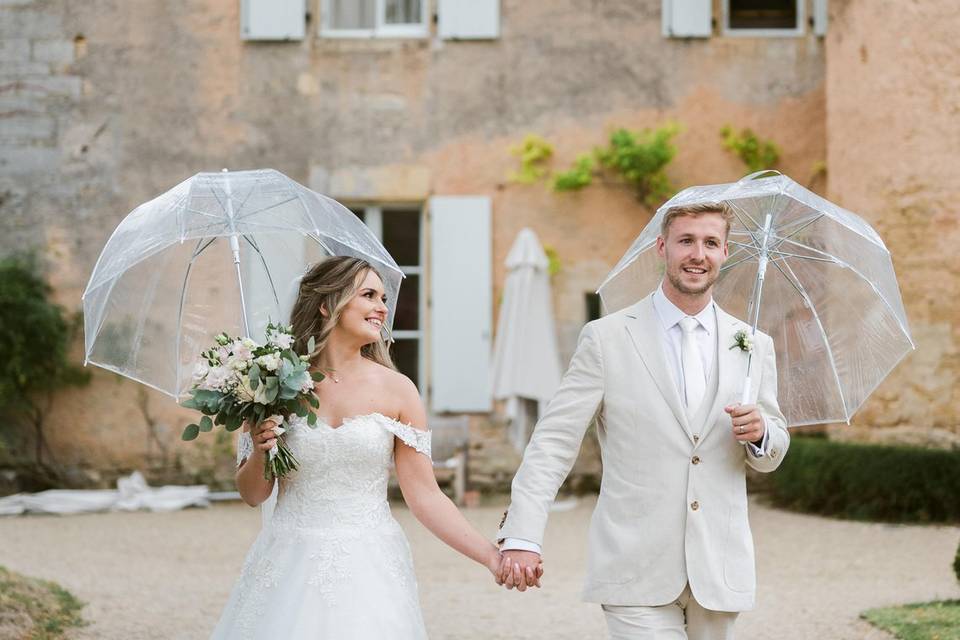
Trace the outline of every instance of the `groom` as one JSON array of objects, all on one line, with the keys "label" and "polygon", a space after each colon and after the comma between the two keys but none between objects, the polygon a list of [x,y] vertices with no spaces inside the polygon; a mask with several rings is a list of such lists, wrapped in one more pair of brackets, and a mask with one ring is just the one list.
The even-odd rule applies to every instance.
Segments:
[{"label": "groom", "polygon": [[[591,522],[584,600],[602,604],[611,639],[675,639],[706,640],[732,638],[737,613],[753,608],[755,597],[754,551],[747,515],[745,466],[767,473],[779,466],[790,444],[785,419],[778,406],[775,355],[771,337],[758,333],[754,344],[737,345],[736,333],[750,327],[720,309],[712,299],[712,287],[728,254],[727,241],[732,214],[723,203],[673,208],[664,217],[656,248],[666,268],[660,288],[632,306],[586,325],[562,384],[537,425],[512,485],[511,503],[500,530],[504,553],[514,571],[504,576],[507,587],[533,586],[550,505],[574,462],[587,427],[596,417],[603,464],[602,487]],[[750,354],[754,359],[750,404],[738,404]]]}]

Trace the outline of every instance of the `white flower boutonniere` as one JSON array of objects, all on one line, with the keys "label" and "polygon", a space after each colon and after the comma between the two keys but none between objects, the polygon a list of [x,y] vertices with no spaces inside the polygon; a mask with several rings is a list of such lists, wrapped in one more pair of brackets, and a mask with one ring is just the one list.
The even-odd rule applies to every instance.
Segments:
[{"label": "white flower boutonniere", "polygon": [[743,330],[739,330],[734,337],[734,344],[728,348],[731,350],[737,348],[738,348],[743,352],[750,353],[753,349],[753,342],[749,334]]}]

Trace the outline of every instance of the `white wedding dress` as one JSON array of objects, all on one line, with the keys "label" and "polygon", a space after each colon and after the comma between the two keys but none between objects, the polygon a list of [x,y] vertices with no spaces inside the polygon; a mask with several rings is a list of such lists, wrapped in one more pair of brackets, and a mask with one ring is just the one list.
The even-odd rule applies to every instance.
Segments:
[{"label": "white wedding dress", "polygon": [[[287,427],[286,442],[300,463],[299,469],[280,481],[275,512],[250,549],[240,576],[212,637],[216,639],[296,639],[407,640],[426,638],[410,550],[405,535],[392,516],[387,499],[387,485],[395,438],[430,457],[430,434],[377,413],[348,418],[336,429],[320,421],[311,429],[305,419],[294,416]],[[241,439],[240,455],[245,458],[252,450],[252,442],[246,432]]]}]

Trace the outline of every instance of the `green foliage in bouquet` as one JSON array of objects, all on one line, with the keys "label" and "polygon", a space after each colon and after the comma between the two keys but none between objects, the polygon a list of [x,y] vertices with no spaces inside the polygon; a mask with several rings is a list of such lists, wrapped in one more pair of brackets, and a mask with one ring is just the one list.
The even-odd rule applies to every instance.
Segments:
[{"label": "green foliage in bouquet", "polygon": [[[313,383],[323,379],[323,374],[309,371],[310,359],[314,354],[315,343],[312,336],[308,342],[309,354],[299,355],[292,350],[293,339],[291,328],[271,323],[267,327],[267,344],[260,345],[248,338],[231,337],[224,333],[215,336],[216,346],[200,354],[194,373],[194,384],[190,398],[180,404],[199,411],[204,415],[199,422],[187,425],[182,434],[182,440],[194,440],[203,432],[210,432],[216,424],[231,432],[240,428],[246,420],[255,425],[277,415],[285,418],[295,415],[305,418],[309,426],[316,427],[317,415],[310,408],[319,408],[319,401],[313,393]],[[298,468],[298,463],[282,438],[280,431],[276,440],[277,448],[267,459],[264,473],[266,478],[281,477]]]}]

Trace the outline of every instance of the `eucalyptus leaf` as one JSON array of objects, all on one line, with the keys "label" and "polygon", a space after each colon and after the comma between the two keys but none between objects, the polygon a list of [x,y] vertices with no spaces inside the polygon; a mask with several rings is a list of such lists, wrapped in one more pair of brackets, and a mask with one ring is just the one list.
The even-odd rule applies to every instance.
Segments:
[{"label": "eucalyptus leaf", "polygon": [[213,428],[213,422],[209,416],[204,415],[199,423],[199,427],[200,431],[205,432],[210,432]]},{"label": "eucalyptus leaf", "polygon": [[315,338],[314,336],[310,336],[307,343],[307,348],[308,354],[312,354],[314,352],[316,344]]},{"label": "eucalyptus leaf", "polygon": [[249,374],[250,386],[252,390],[256,390],[260,383],[260,370],[258,365],[254,364],[250,367]]},{"label": "eucalyptus leaf", "polygon": [[315,427],[317,422],[317,416],[314,412],[310,412],[307,418],[308,425],[311,427]]},{"label": "eucalyptus leaf", "polygon": [[323,380],[326,376],[322,373],[317,371],[311,373],[311,377],[315,382],[319,382]]},{"label": "eucalyptus leaf", "polygon": [[307,396],[310,406],[316,409],[319,409],[320,405],[319,399],[313,394],[310,394]]},{"label": "eucalyptus leaf", "polygon": [[190,441],[196,439],[200,433],[200,429],[199,425],[192,423],[186,426],[181,436],[182,440],[186,441]]}]

